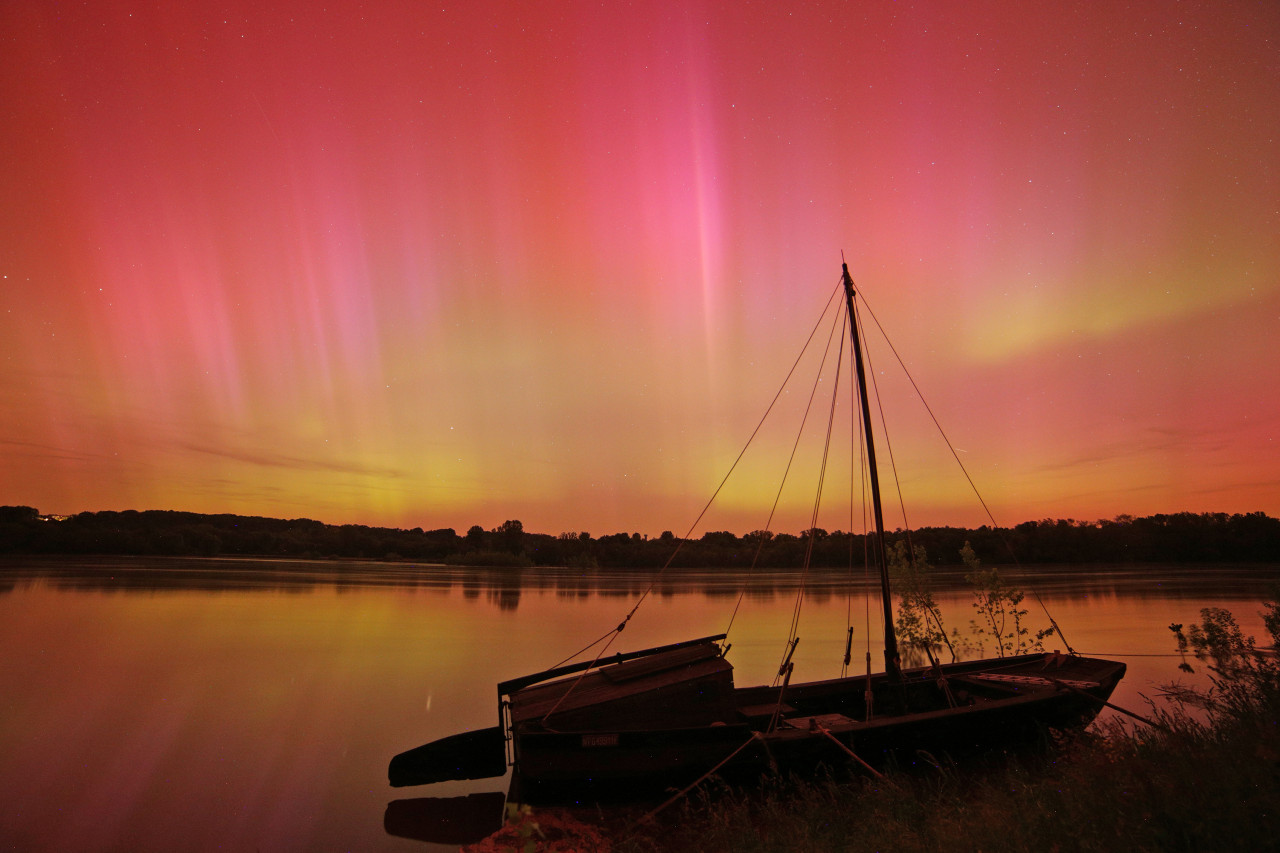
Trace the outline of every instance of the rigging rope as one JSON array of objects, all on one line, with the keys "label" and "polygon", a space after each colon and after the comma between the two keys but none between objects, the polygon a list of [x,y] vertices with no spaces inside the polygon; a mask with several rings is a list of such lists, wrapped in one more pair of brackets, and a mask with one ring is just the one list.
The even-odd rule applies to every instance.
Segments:
[{"label": "rigging rope", "polygon": [[[868,509],[870,503],[868,499],[869,476],[864,434],[864,425],[861,418],[855,416],[851,419],[857,423],[857,433],[856,440],[858,444],[862,515],[863,549],[863,583],[869,586],[871,582],[871,566]],[[867,683],[866,694],[867,716],[870,720],[872,707],[871,674],[871,629],[870,625],[871,595],[864,595],[864,624],[866,633],[864,645]],[[850,371],[855,370],[852,355],[853,343],[850,339],[849,346],[851,352]],[[885,630],[882,623],[881,634]]]},{"label": "rigging rope", "polygon": [[823,320],[832,302],[829,298],[828,305],[822,313],[793,364],[782,384],[736,458],[703,508],[686,533],[677,543],[676,547],[659,572],[640,596],[621,624],[626,625],[663,576],[674,560],[684,542],[688,540],[712,505],[749,448],[780,398]]},{"label": "rigging rope", "polygon": [[[817,521],[829,455],[831,433],[839,385],[839,373],[843,358],[843,343],[837,346],[836,380],[834,386],[816,492],[811,517],[801,575],[788,636],[788,645],[792,645],[797,633],[806,584],[811,565]],[[844,326],[842,322],[833,324],[804,414],[796,440],[798,446],[821,380],[825,365],[830,354],[831,344],[838,334],[843,335]],[[793,457],[796,450],[793,445]]]},{"label": "rigging rope", "polygon": [[[778,402],[826,317],[839,292],[838,286],[833,291],[781,385],[732,464],[684,536],[679,540],[665,563],[617,627],[563,661],[558,666],[565,664],[603,642],[603,646],[589,665],[545,717],[549,717],[607,651],[669,569],[684,543],[691,537],[735,470]],[[735,615],[745,593],[745,584],[733,611]],[[763,537],[756,553],[757,560],[763,545]],[[774,516],[771,510],[770,523]]]},{"label": "rigging rope", "polygon": [[[904,373],[956,462],[991,523],[994,530],[1008,551],[1016,569],[1021,573],[1022,568],[1011,545],[1002,532],[991,511],[941,425],[897,350],[864,296],[863,303]],[[1037,591],[1033,586],[1031,592],[1070,654],[1076,654]]]},{"label": "rigging rope", "polygon": [[[856,457],[854,442],[855,434],[851,424],[850,429],[849,484],[850,482],[848,527],[850,534],[848,546],[847,569],[850,586],[852,586],[854,561],[853,532],[855,528],[854,523],[854,492],[852,485],[855,481],[854,475],[855,471],[854,466]],[[852,596],[846,595],[846,627],[847,631],[846,648],[840,673],[841,678],[846,677],[851,662],[853,634],[852,611]],[[842,332],[842,349],[845,336]],[[851,417],[851,422],[857,419]]]},{"label": "rigging rope", "polygon": [[[818,384],[816,379],[815,384],[811,392],[796,438],[794,442],[777,491],[764,527],[761,533],[748,573],[752,572],[756,568],[765,543],[765,539],[771,529],[773,520],[792,467],[812,404],[814,395]],[[729,634],[746,593],[746,585],[745,581],[731,613],[728,625],[725,630],[726,638]],[[827,305],[819,319],[819,325],[825,317],[827,310],[830,310],[831,300]],[[813,337],[812,332],[801,353],[802,357]],[[783,387],[788,383],[793,374],[789,373]],[[781,388],[775,398],[775,402],[783,390]],[[823,362],[824,364],[827,356],[824,350]],[[830,342],[829,336],[827,350],[829,352]],[[819,328],[815,326],[814,332]]]},{"label": "rigging rope", "polygon": [[[881,432],[888,455],[903,522],[903,528],[907,546],[907,556],[909,567],[914,573],[917,569],[917,556],[911,536],[911,528],[907,517],[907,513],[893,448],[873,365],[870,347],[865,347],[865,353],[877,410],[881,421]],[[932,621],[942,639],[951,653],[952,661],[956,660],[956,652],[945,631],[940,613],[935,606],[925,606],[925,610],[928,619]],[[881,327],[881,333],[892,350],[892,346]],[[864,327],[860,325],[863,340],[867,340]]]},{"label": "rigging rope", "polygon": [[[832,293],[778,390],[740,451],[714,491],[684,536],[679,540],[669,557],[620,623],[612,630],[557,665],[561,666],[584,654],[597,645],[604,644],[591,663],[575,683],[585,676],[608,650],[664,576],[683,546],[692,536],[736,469],[779,401],[832,306],[842,288],[842,278]],[[815,537],[829,453],[840,380],[840,374],[844,351],[843,335],[844,324],[840,322],[842,342],[838,350],[835,379],[820,469],[818,488],[814,499],[807,545],[804,557],[802,577],[793,611],[788,642],[789,648],[794,649],[793,639],[798,629],[799,618],[804,596],[804,590],[811,565]],[[929,406],[913,377],[864,296],[862,302],[900,366],[976,496],[1017,567],[1021,568],[1010,544],[1000,531],[993,514],[980,493],[938,420]],[[830,354],[830,349],[837,324],[833,323],[814,384],[809,397],[797,436],[787,463],[782,480],[767,519],[765,528],[761,531],[750,569],[756,568],[780,501],[782,492],[795,459],[799,442],[804,430],[826,364]],[[900,482],[874,372],[872,368],[871,373],[877,408],[880,415],[886,448],[888,452],[906,532],[908,551],[913,564],[915,560],[915,550],[910,538],[910,531]],[[859,466],[862,471],[864,568],[864,578],[869,569],[866,551],[869,546],[866,513],[866,462],[862,420],[856,417],[852,419],[858,423],[856,440],[862,456]],[[1034,587],[1031,592],[1044,611],[1055,631],[1071,653],[1075,653]],[[732,627],[746,592],[744,584],[732,612],[725,633]],[[938,614],[928,607],[929,616],[937,623],[938,631],[950,648]],[[864,601],[866,608],[866,621],[869,628],[870,614],[870,596],[865,596]],[[859,316],[848,317],[848,323],[858,323],[865,341],[865,334]],[[852,631],[850,604],[846,606],[846,619],[850,632]],[[847,651],[841,672],[842,678],[846,673],[849,662]],[[852,491],[850,497],[850,529],[853,527]],[[870,657],[870,630],[866,640],[868,662]],[[852,572],[852,541],[850,547],[850,572]],[[561,698],[561,702],[572,692],[571,688]],[[866,355],[870,364],[869,350]],[[952,648],[953,660],[956,654]],[[854,432],[851,428],[851,441]],[[554,707],[547,716],[554,712]],[[851,453],[851,467],[853,462]]]}]

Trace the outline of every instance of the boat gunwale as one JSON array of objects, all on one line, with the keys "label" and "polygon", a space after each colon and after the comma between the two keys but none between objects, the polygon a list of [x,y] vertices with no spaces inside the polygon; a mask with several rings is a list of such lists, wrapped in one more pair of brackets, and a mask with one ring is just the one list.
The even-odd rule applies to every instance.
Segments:
[{"label": "boat gunwale", "polygon": [[703,644],[717,643],[728,636],[724,633],[630,652],[620,652],[607,658],[602,658],[565,665],[503,681],[498,683],[497,690],[499,697],[508,696],[526,687],[563,676],[620,663]]},{"label": "boat gunwale", "polygon": [[[1027,671],[1031,667],[1049,661],[1064,661],[1057,669],[1077,667],[1089,663],[1101,665],[1104,675],[1100,683],[1104,683],[1114,677],[1117,683],[1123,675],[1126,664],[1108,659],[1077,655],[1066,655],[1055,652],[1034,652],[1029,654],[998,658],[988,658],[939,664],[942,675],[949,678],[979,678],[983,673],[999,669],[1011,673],[1018,671],[1044,678],[1047,683],[1039,686],[1047,690],[1056,679],[1041,670]],[[786,689],[787,697],[797,697],[807,693],[819,693],[843,687],[852,682],[865,682],[869,676],[853,675],[829,679],[790,683]],[[917,684],[936,680],[937,672],[932,666],[901,670],[904,684]],[[774,685],[759,684],[735,687],[736,694],[751,693],[769,694],[780,689]],[[877,685],[884,683],[889,673],[880,672],[869,675],[871,682]]]},{"label": "boat gunwale", "polygon": [[[1016,686],[993,683],[982,686],[992,688],[1001,695],[981,697],[975,704],[944,707],[897,714],[880,714],[866,721],[848,717],[848,723],[837,723],[826,728],[833,733],[865,731],[950,717],[996,712],[1005,708],[1060,698],[1069,689],[1049,679],[1045,683]],[[644,732],[656,735],[722,729],[726,727],[755,730],[767,739],[789,739],[811,733],[798,729],[776,729],[772,732],[759,732],[759,727],[745,721],[737,720],[697,726],[660,727],[641,730],[617,730],[617,734],[635,735]],[[1092,657],[1062,656],[1066,660],[1087,661],[1111,665],[1110,670],[1095,688],[1083,691],[1096,700],[1106,701],[1123,677],[1126,668],[1123,663]],[[821,693],[866,680],[864,675],[790,685],[787,695],[801,701],[810,697],[796,696],[807,688],[818,688]],[[596,730],[575,729],[553,729],[530,725],[526,722],[512,726],[518,728],[520,737],[551,735],[573,736],[600,733]],[[780,688],[761,685],[734,689],[739,696],[745,691],[777,692]],[[983,667],[974,666],[972,672],[949,673],[956,678],[980,677]],[[961,662],[943,665],[944,672],[949,667],[995,662],[1008,659],[996,658],[983,661]],[[1023,664],[1033,664],[1035,658],[1052,658],[1053,652],[1029,654]],[[796,711],[786,716],[796,719],[805,719],[822,715]],[[927,687],[929,678],[917,678],[906,683]],[[887,679],[885,672],[872,675],[873,682],[883,684]],[[903,673],[929,675],[929,670],[925,668]]]}]

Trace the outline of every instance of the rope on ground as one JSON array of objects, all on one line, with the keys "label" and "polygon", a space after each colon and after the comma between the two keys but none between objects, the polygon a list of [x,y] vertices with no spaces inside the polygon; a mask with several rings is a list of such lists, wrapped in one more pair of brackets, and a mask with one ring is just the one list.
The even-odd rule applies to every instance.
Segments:
[{"label": "rope on ground", "polygon": [[1168,726],[1132,711],[1119,706],[1107,700],[1102,699],[1082,689],[1053,678],[1045,676],[1047,680],[1059,687],[1075,692],[1098,703],[1160,730],[1167,732],[1171,731]]},{"label": "rope on ground", "polygon": [[692,790],[714,774],[721,768],[746,748],[761,737],[758,732],[752,732],[750,737],[740,746],[695,781],[679,791],[664,802],[632,823],[627,828],[628,832],[640,824],[647,822],[674,803],[684,797]]},{"label": "rope on ground", "polygon": [[878,779],[887,784],[894,784],[886,777],[880,773],[864,760],[858,756],[846,745],[838,739],[828,730],[820,726],[816,726],[816,730],[829,739],[834,743],[851,758]]}]

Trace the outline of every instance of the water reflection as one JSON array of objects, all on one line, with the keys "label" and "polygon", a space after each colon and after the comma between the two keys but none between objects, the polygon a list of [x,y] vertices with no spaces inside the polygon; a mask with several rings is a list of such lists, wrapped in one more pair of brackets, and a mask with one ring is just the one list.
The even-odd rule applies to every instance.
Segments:
[{"label": "water reflection", "polygon": [[[390,756],[440,737],[498,722],[495,683],[552,666],[612,628],[654,580],[653,572],[474,568],[397,563],[116,559],[107,560],[8,560],[0,564],[0,756],[0,837],[26,850],[166,850],[190,846],[185,838],[228,849],[419,849],[423,815],[438,806],[451,816],[465,803],[489,810],[496,781],[437,785],[392,808],[386,773]],[[1160,686],[1180,677],[1168,624],[1194,622],[1202,606],[1230,607],[1246,633],[1262,636],[1259,601],[1280,567],[1056,568],[1024,573],[1010,582],[1036,588],[1077,651],[1125,661],[1131,668],[1112,701],[1141,712]],[[739,686],[769,683],[777,671],[801,573],[773,570],[750,575],[688,569],[668,576],[618,641],[622,652],[722,632],[745,581],[747,595],[733,626],[731,660]],[[806,601],[796,664],[805,681],[836,676],[843,658],[849,611],[856,617],[855,660],[881,652],[874,583],[831,571],[809,577],[818,592]],[[974,611],[961,574],[939,574],[937,598],[949,625],[965,630]]]},{"label": "water reflection", "polygon": [[390,835],[436,844],[465,845],[480,841],[501,828],[506,797],[502,792],[488,792],[456,797],[428,797],[394,800],[387,805],[383,823],[385,832]]},{"label": "water reflection", "polygon": [[[212,593],[239,591],[297,592],[319,587],[339,589],[378,587],[447,593],[458,587],[465,599],[483,598],[506,612],[518,609],[522,594],[550,592],[560,600],[636,597],[650,590],[664,600],[694,593],[710,600],[731,599],[741,594],[749,601],[767,604],[780,597],[792,597],[803,582],[807,600],[819,603],[878,592],[878,580],[835,570],[800,571],[764,569],[748,574],[731,571],[676,569],[660,575],[657,571],[466,567],[416,563],[228,558],[128,558],[10,557],[0,560],[0,596],[36,584],[63,590],[130,592],[198,591]],[[1105,594],[1141,599],[1200,598],[1207,588],[1224,597],[1255,597],[1277,573],[1276,567],[1263,565],[1209,566],[1047,566],[1000,570],[1007,583],[1039,595],[1080,602]],[[962,571],[934,570],[929,576],[934,590],[943,595],[970,590]]]}]

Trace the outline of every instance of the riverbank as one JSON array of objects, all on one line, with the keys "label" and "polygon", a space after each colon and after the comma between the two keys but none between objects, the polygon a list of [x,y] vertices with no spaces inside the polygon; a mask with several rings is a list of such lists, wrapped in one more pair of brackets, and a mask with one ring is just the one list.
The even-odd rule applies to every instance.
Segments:
[{"label": "riverbank", "polygon": [[655,851],[926,851],[989,850],[1012,851],[1209,851],[1280,849],[1280,742],[1274,720],[1255,719],[1237,726],[1200,729],[1186,724],[1170,732],[1104,732],[1074,743],[1055,758],[1032,763],[1014,762],[981,775],[942,767],[930,773],[893,774],[885,781],[797,783],[767,789],[757,794],[705,798],[682,807],[678,820],[664,821],[661,832],[642,828],[619,842],[614,849],[631,853]]},{"label": "riverbank", "polygon": [[[1193,851],[1280,850],[1280,666],[1273,653],[1258,653],[1227,611],[1209,608],[1189,631],[1187,666],[1208,668],[1214,679],[1212,689],[1159,702],[1143,711],[1151,724],[1117,719],[1037,755],[1002,758],[985,768],[961,768],[925,759],[911,772],[896,771],[883,778],[774,782],[750,793],[710,790],[652,818],[599,834],[584,828],[576,838],[550,816],[561,846],[531,830],[516,834],[536,850],[564,849],[648,853],[696,850],[711,853],[791,853],[795,851]],[[1280,629],[1280,607],[1269,601],[1266,620],[1273,644]],[[509,849],[486,841],[473,849],[478,852]],[[537,813],[525,816],[526,825],[537,820]]]}]

